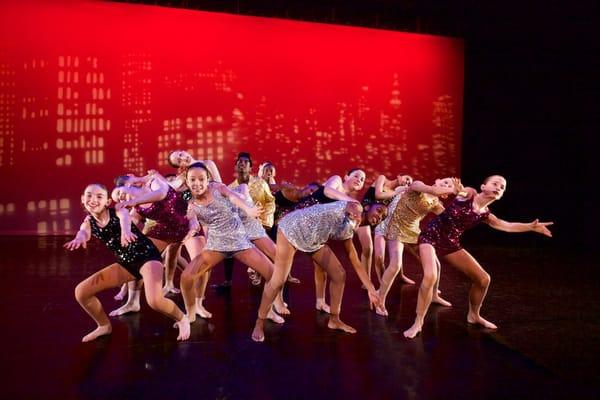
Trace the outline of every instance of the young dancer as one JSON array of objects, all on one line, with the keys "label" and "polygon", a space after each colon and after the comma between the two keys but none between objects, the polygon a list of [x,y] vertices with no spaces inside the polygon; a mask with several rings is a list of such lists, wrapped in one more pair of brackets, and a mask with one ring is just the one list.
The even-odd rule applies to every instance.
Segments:
[{"label": "young dancer", "polygon": [[331,305],[328,328],[341,330],[350,333],[356,333],[355,329],[340,320],[341,305],[345,281],[345,273],[344,269],[332,250],[325,244],[330,240],[342,241],[351,263],[359,278],[367,289],[371,304],[380,305],[380,299],[362,267],[352,241],[354,231],[362,224],[378,224],[386,214],[386,207],[382,205],[372,205],[365,209],[357,202],[338,201],[333,203],[316,205],[295,211],[289,214],[280,221],[278,232],[275,269],[272,279],[265,284],[261,306],[252,336],[254,341],[264,341],[264,322],[273,300],[281,288],[292,266],[294,254],[298,250],[311,254],[314,261],[327,271],[331,279],[330,289]]},{"label": "young dancer", "polygon": [[[433,186],[427,185],[420,181],[414,181],[406,190],[394,197],[393,204],[390,204],[388,216],[375,230],[376,244],[380,241],[387,241],[390,257],[389,266],[382,275],[380,288],[378,292],[382,300],[382,307],[376,309],[377,314],[384,316],[388,315],[385,305],[386,298],[390,288],[397,274],[400,273],[404,282],[414,285],[414,282],[405,276],[402,269],[402,259],[404,247],[409,248],[416,254],[418,238],[420,231],[419,224],[429,212],[440,214],[444,209],[438,198],[444,198],[451,194],[457,194],[461,187],[459,180],[452,178],[436,179]],[[439,274],[438,269],[437,280],[434,288],[432,302],[446,306],[452,305],[440,297],[438,292]],[[376,271],[382,270],[384,254],[380,247],[375,246],[375,267]]]},{"label": "young dancer", "polygon": [[[190,203],[190,209],[197,217],[200,222],[208,227],[208,236],[206,245],[200,254],[192,260],[182,274],[181,279],[181,288],[190,321],[195,319],[195,305],[193,288],[194,280],[226,258],[233,257],[257,271],[266,279],[270,279],[273,273],[273,265],[270,260],[251,243],[238,214],[232,207],[236,206],[245,212],[249,217],[257,218],[263,210],[259,207],[250,207],[241,196],[224,185],[208,181],[208,169],[201,163],[193,163],[187,171],[187,186],[191,189],[193,197]],[[269,309],[268,318],[278,323],[283,323],[284,319]],[[286,308],[284,304],[278,303],[276,308],[282,310]],[[275,302],[280,302],[281,298],[277,297]],[[188,234],[193,235],[194,229]]]},{"label": "young dancer", "polygon": [[110,321],[96,295],[100,291],[120,286],[121,284],[138,279],[143,279],[146,298],[150,307],[175,320],[179,333],[177,340],[188,340],[190,333],[189,320],[171,300],[165,298],[161,289],[163,268],[159,251],[130,221],[128,212],[123,209],[117,211],[108,207],[110,203],[107,190],[103,185],[93,184],[87,186],[81,198],[82,204],[89,215],[85,219],[74,239],[63,246],[69,250],[74,250],[86,245],[92,236],[101,240],[113,253],[118,261],[93,274],[76,286],[75,297],[84,310],[97,322],[97,328],[82,338],[83,342],[93,341],[100,336],[110,334],[112,330]]},{"label": "young dancer", "polygon": [[469,187],[457,196],[445,211],[432,220],[419,236],[419,252],[424,273],[423,279],[419,291],[416,312],[416,318],[412,326],[403,333],[406,338],[413,338],[420,333],[423,325],[424,319],[432,299],[434,285],[437,279],[439,258],[441,257],[467,276],[472,282],[469,294],[469,310],[467,316],[467,321],[472,324],[479,324],[489,329],[497,329],[497,326],[480,315],[480,310],[491,280],[490,276],[476,260],[473,256],[463,249],[460,240],[463,233],[479,223],[484,222],[495,229],[507,232],[523,232],[532,231],[551,237],[552,235],[547,227],[553,222],[539,222],[537,219],[529,223],[508,222],[500,219],[490,213],[488,206],[502,197],[506,188],[506,179],[498,175],[493,175],[486,178],[480,187],[481,193]]}]

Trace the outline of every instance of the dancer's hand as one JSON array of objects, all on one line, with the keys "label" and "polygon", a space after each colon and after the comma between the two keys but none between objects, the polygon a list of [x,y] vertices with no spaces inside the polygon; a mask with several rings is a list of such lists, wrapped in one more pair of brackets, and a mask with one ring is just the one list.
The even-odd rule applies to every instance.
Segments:
[{"label": "dancer's hand", "polygon": [[115,204],[115,210],[118,211],[124,208],[130,208],[134,206],[135,204],[136,203],[132,200],[125,200],[127,201],[122,201],[118,203]]},{"label": "dancer's hand", "polygon": [[130,232],[123,232],[122,230],[121,235],[121,243],[122,247],[126,247],[137,239],[137,237],[134,233]]},{"label": "dancer's hand", "polygon": [[63,247],[71,251],[75,250],[81,247],[86,248],[87,246],[87,242],[88,241],[83,238],[78,237],[74,237],[76,238],[64,244]]},{"label": "dancer's hand", "polygon": [[264,211],[263,207],[259,205],[257,205],[253,207],[249,207],[246,211],[246,212],[249,217],[258,219],[262,214]]},{"label": "dancer's hand", "polygon": [[552,237],[552,233],[551,232],[547,227],[548,226],[553,225],[553,222],[541,222],[540,223],[538,219],[535,219],[531,224],[530,228],[531,230],[544,235],[548,237]]},{"label": "dancer's hand", "polygon": [[459,193],[464,191],[465,188],[461,182],[460,178],[454,177],[452,178],[451,178],[453,185],[454,190],[453,193],[455,194],[459,194]]},{"label": "dancer's hand", "polygon": [[378,308],[382,308],[383,306],[382,300],[377,292],[369,290],[368,293],[370,305],[370,307],[371,311],[374,307]]}]

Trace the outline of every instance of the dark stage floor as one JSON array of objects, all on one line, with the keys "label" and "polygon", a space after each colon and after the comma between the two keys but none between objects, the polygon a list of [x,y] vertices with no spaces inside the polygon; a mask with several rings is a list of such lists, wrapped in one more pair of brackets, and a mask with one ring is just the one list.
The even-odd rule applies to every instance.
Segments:
[{"label": "dark stage floor", "polygon": [[[209,288],[206,306],[215,315],[211,321],[198,320],[192,327],[191,340],[179,344],[171,322],[142,304],[142,313],[114,318],[112,336],[82,345],[80,338],[94,327],[93,322],[79,307],[72,295],[77,282],[111,259],[96,243],[87,250],[68,254],[60,248],[66,238],[0,237],[2,285],[2,398],[149,398],[248,399],[343,398],[377,399],[450,398],[599,398],[597,366],[600,350],[600,306],[597,301],[599,282],[593,260],[554,250],[472,247],[472,252],[492,274],[492,286],[482,313],[501,327],[494,333],[465,324],[467,284],[464,278],[450,268],[443,268],[441,288],[454,308],[432,307],[422,335],[409,342],[401,334],[412,322],[418,287],[396,284],[389,297],[387,320],[369,311],[365,295],[354,273],[349,269],[342,318],[359,330],[354,336],[327,330],[327,315],[315,311],[311,264],[306,255],[297,255],[293,273],[303,281],[285,293],[293,314],[283,326],[268,325],[266,343],[254,344],[250,339],[261,290],[250,287],[242,267],[236,263],[233,289],[225,295]],[[407,274],[419,281],[421,275],[415,262],[407,256]],[[116,307],[112,291],[100,297],[106,310]],[[216,267],[211,283],[222,281],[222,267]]]}]

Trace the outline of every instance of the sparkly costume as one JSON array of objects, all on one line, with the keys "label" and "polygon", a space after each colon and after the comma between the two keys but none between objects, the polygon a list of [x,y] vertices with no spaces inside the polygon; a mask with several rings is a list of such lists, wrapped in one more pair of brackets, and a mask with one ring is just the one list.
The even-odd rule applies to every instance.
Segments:
[{"label": "sparkly costume", "polygon": [[383,232],[387,240],[396,240],[404,243],[417,244],[420,231],[419,224],[423,218],[439,204],[439,199],[433,196],[429,196],[421,192],[412,190],[408,190],[401,195],[394,210],[391,214],[387,229]]},{"label": "sparkly costume", "polygon": [[213,201],[207,205],[199,205],[192,202],[190,206],[200,222],[208,227],[207,242],[204,249],[226,253],[233,253],[253,247],[250,241],[239,216],[235,211],[231,202],[217,191],[209,188],[212,192]]},{"label": "sparkly costume", "polygon": [[131,232],[135,234],[137,239],[126,247],[121,247],[121,233],[120,220],[113,208],[108,209],[110,218],[106,226],[100,227],[95,219],[91,215],[89,218],[92,236],[97,238],[103,242],[107,247],[118,259],[118,263],[122,266],[137,279],[142,279],[140,272],[141,267],[148,261],[156,261],[163,262],[160,253],[153,243],[137,229],[135,225],[131,223]]},{"label": "sparkly costume", "polygon": [[[248,216],[245,211],[239,208],[235,207],[235,209],[239,215],[242,222],[245,230],[248,236],[251,241],[259,239],[268,236],[263,226],[259,220]],[[244,197],[244,201],[250,206],[254,206],[254,204],[251,197],[247,197],[242,191],[237,189],[243,187],[240,185],[233,189],[235,191],[240,194]]]},{"label": "sparkly costume", "polygon": [[388,212],[386,218],[377,225],[374,230],[374,234],[377,236],[385,236],[387,228],[391,221],[396,207],[402,196],[402,193],[401,193],[394,196],[388,206]]},{"label": "sparkly costume", "polygon": [[441,256],[455,252],[461,249],[460,238],[465,231],[479,223],[486,221],[490,213],[488,210],[479,214],[473,210],[473,199],[462,200],[458,197],[448,206],[444,212],[431,221],[423,231],[419,237],[418,244],[426,243],[430,244],[435,248],[438,255]]},{"label": "sparkly costume", "polygon": [[345,240],[353,237],[355,222],[350,220],[346,212],[347,202],[343,201],[337,201],[329,204],[319,204],[294,211],[285,216],[279,223],[279,229],[293,246],[300,251],[309,252],[314,252],[323,247],[328,240]]},{"label": "sparkly costume", "polygon": [[[248,185],[250,196],[255,204],[259,205],[263,208],[263,212],[260,216],[260,221],[263,226],[269,227],[273,227],[275,208],[275,200],[266,181],[258,177],[251,176]],[[229,188],[234,189],[240,185],[237,179],[229,185]]]},{"label": "sparkly costume", "polygon": [[135,209],[141,216],[155,221],[156,223],[144,231],[147,236],[167,242],[179,242],[185,237],[189,229],[189,222],[186,216],[188,204],[183,198],[181,194],[176,192],[173,188],[169,187],[166,197],[162,200],[150,204],[148,207],[136,206]]}]

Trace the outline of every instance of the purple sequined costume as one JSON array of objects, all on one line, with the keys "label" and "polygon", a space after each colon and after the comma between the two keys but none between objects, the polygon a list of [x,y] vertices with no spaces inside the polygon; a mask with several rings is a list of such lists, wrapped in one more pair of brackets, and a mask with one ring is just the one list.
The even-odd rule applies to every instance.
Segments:
[{"label": "purple sequined costume", "polygon": [[431,244],[435,249],[438,256],[446,255],[462,249],[460,238],[465,231],[481,222],[486,221],[490,213],[489,211],[478,213],[473,210],[473,199],[463,200],[457,198],[447,207],[443,213],[434,218],[420,234],[418,244]]},{"label": "purple sequined costume", "polygon": [[154,203],[147,207],[136,206],[135,209],[142,217],[156,221],[156,225],[152,226],[145,234],[149,237],[161,240],[167,242],[179,242],[185,237],[189,229],[189,223],[186,216],[188,204],[183,198],[181,194],[176,192],[173,188],[169,187],[167,195],[164,199]]}]

